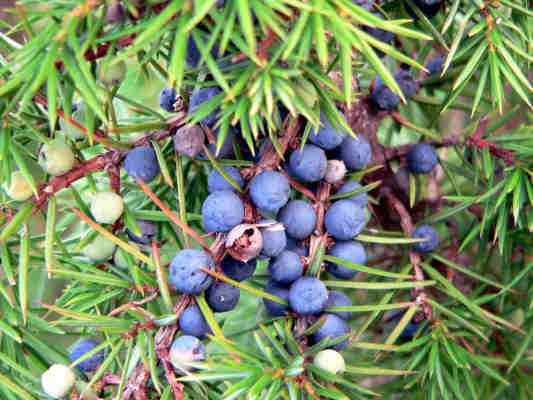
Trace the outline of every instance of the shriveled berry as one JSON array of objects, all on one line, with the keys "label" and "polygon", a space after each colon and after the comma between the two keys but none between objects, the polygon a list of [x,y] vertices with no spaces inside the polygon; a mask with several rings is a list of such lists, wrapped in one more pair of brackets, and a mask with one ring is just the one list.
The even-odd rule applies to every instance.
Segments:
[{"label": "shriveled berry", "polygon": [[193,158],[200,154],[202,151],[205,138],[205,134],[199,125],[185,125],[176,131],[173,140],[174,148],[177,154],[184,155],[188,157]]},{"label": "shriveled berry", "polygon": [[347,171],[345,164],[342,160],[328,160],[327,165],[326,173],[324,179],[327,183],[334,184],[343,180]]}]

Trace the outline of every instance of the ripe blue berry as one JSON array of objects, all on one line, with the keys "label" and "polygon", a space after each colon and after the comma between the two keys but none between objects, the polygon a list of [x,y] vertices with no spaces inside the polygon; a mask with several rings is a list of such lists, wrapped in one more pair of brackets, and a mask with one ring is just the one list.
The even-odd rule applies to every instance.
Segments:
[{"label": "ripe blue berry", "polygon": [[[332,314],[324,314],[325,318],[324,324],[314,333],[313,338],[314,342],[317,343],[327,338],[333,339],[349,334],[350,330],[350,326],[341,318],[336,315]],[[345,340],[331,347],[336,350],[341,350],[348,345],[348,340]]]},{"label": "ripe blue berry", "polygon": [[[100,344],[100,341],[92,339],[81,339],[73,345],[70,349],[69,354],[69,358],[70,362],[74,362],[82,356],[87,353],[91,351]],[[81,371],[86,373],[93,372],[98,368],[103,361],[104,357],[104,351],[102,350],[93,355],[77,364],[76,367]]]},{"label": "ripe blue berry", "polygon": [[237,305],[239,301],[240,295],[240,289],[229,284],[225,282],[216,282],[211,285],[207,291],[206,296],[207,302],[212,310],[216,312],[226,312],[234,309]]},{"label": "ripe blue berry", "polygon": [[261,255],[265,257],[273,257],[277,256],[286,248],[287,242],[287,238],[283,224],[277,222],[272,220],[263,220],[259,223],[274,223],[274,225],[264,227],[260,228],[261,233],[263,238],[263,247],[261,251]]},{"label": "ripe blue berry", "polygon": [[177,100],[177,92],[175,88],[164,88],[160,93],[159,99],[159,103],[162,109],[163,108],[165,111],[170,112],[174,112],[175,110],[175,104]]},{"label": "ripe blue berry", "polygon": [[[362,208],[367,207],[368,203],[368,196],[366,192],[361,192],[363,193],[356,194],[350,197],[344,198],[351,201],[358,206]],[[361,185],[356,181],[351,180],[345,182],[339,189],[336,194],[342,194],[352,192],[356,190],[361,188]]]},{"label": "ripe blue berry", "polygon": [[[230,184],[218,171],[214,169],[211,172],[208,177],[208,191],[211,193],[221,190],[225,190],[236,191],[235,187]],[[231,166],[223,167],[224,171],[238,184],[241,189],[244,185],[244,180],[237,168]]]},{"label": "ripe blue berry", "polygon": [[301,277],[303,273],[303,265],[299,255],[294,252],[287,250],[285,250],[272,261],[269,266],[269,271],[274,281],[283,285],[289,285],[297,279]]},{"label": "ripe blue berry", "polygon": [[[216,143],[209,143],[207,146],[211,154],[217,159],[227,158],[233,154],[234,150],[233,145],[235,140],[236,134],[234,128],[230,127],[227,132],[226,136],[222,145],[217,153],[217,147]],[[213,129],[213,133],[218,140],[219,132],[219,127]],[[206,159],[206,156],[203,151],[199,156],[200,159]]]},{"label": "ripe blue berry", "polygon": [[368,141],[360,135],[355,138],[351,137],[346,137],[340,147],[341,157],[344,162],[346,167],[350,170],[359,170],[365,168],[370,163],[372,156],[372,150]]},{"label": "ripe blue berry", "polygon": [[142,235],[138,236],[136,235],[127,228],[126,232],[128,236],[133,242],[145,245],[149,244],[154,240],[157,235],[158,229],[156,223],[146,220],[137,220],[136,222],[140,229]]},{"label": "ripe blue berry", "polygon": [[283,175],[274,171],[264,171],[253,178],[250,183],[250,197],[255,206],[262,210],[269,212],[275,213],[288,202],[290,187],[287,178]]},{"label": "ripe blue berry", "polygon": [[304,145],[303,149],[294,151],[291,155],[289,161],[289,165],[292,175],[304,182],[317,182],[325,177],[327,166],[327,159],[324,151],[319,147],[312,145]]},{"label": "ripe blue berry", "polygon": [[228,256],[223,259],[221,263],[221,267],[223,271],[228,277],[237,281],[243,281],[249,279],[255,272],[257,263],[255,259],[247,262],[236,260],[229,256]]},{"label": "ripe blue berry", "polygon": [[397,108],[400,102],[400,97],[396,94],[384,83],[380,76],[376,77],[376,78],[369,97],[372,103],[380,110],[388,111],[392,111]]},{"label": "ripe blue berry", "polygon": [[192,36],[189,36],[187,43],[186,56],[186,62],[189,67],[194,68],[197,66],[201,58],[201,54]]},{"label": "ripe blue berry", "polygon": [[430,59],[429,59],[425,66],[428,71],[429,75],[435,75],[441,73],[443,66],[444,62],[444,58],[442,55],[438,55],[434,57]]},{"label": "ripe blue berry", "polygon": [[413,250],[422,253],[427,253],[432,251],[438,246],[439,242],[439,237],[437,232],[432,226],[425,224],[426,225],[421,225],[415,229],[412,235],[413,238],[424,238],[428,240],[422,242],[416,243],[412,246]]},{"label": "ripe blue berry", "polygon": [[134,179],[139,179],[146,183],[150,182],[160,173],[160,169],[156,154],[154,150],[151,146],[139,146],[128,152],[124,161],[124,167],[129,176]]},{"label": "ripe blue berry", "polygon": [[[282,316],[286,314],[288,310],[288,304],[281,304],[271,300],[263,298],[263,302],[267,311],[269,315],[276,317]],[[289,300],[289,289],[273,281],[269,281],[265,287],[265,291],[287,301]]]},{"label": "ripe blue berry", "polygon": [[352,4],[356,4],[363,8],[367,10],[371,10],[372,9],[374,4],[374,0],[352,0]]},{"label": "ripe blue berry", "polygon": [[173,366],[178,372],[191,370],[192,366],[191,363],[197,362],[205,360],[205,346],[199,339],[193,336],[185,335],[176,338],[173,343],[169,351],[169,355],[170,361]]},{"label": "ripe blue berry", "polygon": [[364,209],[356,205],[350,200],[343,199],[335,202],[327,209],[325,216],[325,223],[326,229],[330,235],[339,240],[348,240],[353,238],[359,234],[362,231],[366,224],[366,217]]},{"label": "ripe blue berry", "polygon": [[434,147],[426,143],[420,143],[413,145],[406,156],[407,166],[410,172],[418,174],[426,174],[432,171],[438,162],[438,157]]},{"label": "ripe blue berry", "polygon": [[202,338],[208,334],[212,332],[204,317],[200,309],[197,305],[191,305],[186,308],[182,313],[179,318],[179,325],[181,332],[185,335],[196,336],[194,337]]},{"label": "ripe blue berry", "polygon": [[[365,249],[359,242],[351,241],[338,241],[328,252],[329,255],[357,264],[365,265],[367,258]],[[357,270],[349,268],[340,264],[329,262],[326,265],[326,270],[339,279],[349,279],[355,276],[357,272]]]},{"label": "ripe blue berry", "polygon": [[[418,7],[423,14],[429,18],[431,18],[436,15],[439,11],[443,3],[443,0],[413,0],[414,4]],[[406,10],[413,19],[417,20],[418,17],[412,8],[406,3],[404,3]]]},{"label": "ripe blue berry", "polygon": [[172,288],[181,293],[198,295],[210,286],[212,279],[210,275],[200,269],[205,268],[214,270],[214,261],[205,251],[193,249],[185,249],[178,252],[171,262],[169,272],[169,283]]},{"label": "ripe blue berry", "polygon": [[241,223],[244,217],[244,206],[242,200],[234,192],[227,190],[213,192],[207,197],[202,206],[202,218],[204,229],[208,232],[226,232],[230,230]]},{"label": "ripe blue berry", "polygon": [[[321,113],[320,120],[322,126],[317,131],[313,128],[311,128],[308,139],[310,142],[326,150],[330,150],[340,145],[346,136],[347,134],[342,128],[336,129],[330,122],[325,114]],[[345,118],[344,114],[343,116],[344,120]]]},{"label": "ripe blue berry", "polygon": [[328,308],[335,307],[339,307],[352,306],[353,304],[351,300],[347,295],[342,292],[338,291],[329,291],[328,296],[328,300],[326,304],[325,308],[327,312],[336,315],[344,320],[348,320],[352,318],[353,313],[349,311],[333,311]]},{"label": "ripe blue berry", "polygon": [[289,303],[292,310],[301,315],[311,315],[320,313],[325,307],[328,297],[328,292],[323,282],[316,278],[306,276],[298,279],[290,286],[289,293]]},{"label": "ripe blue berry", "polygon": [[393,76],[399,85],[402,91],[406,98],[410,98],[415,95],[418,90],[419,86],[418,82],[414,78],[409,72],[408,70],[404,69],[399,69],[397,73]]},{"label": "ripe blue berry", "polygon": [[[193,114],[203,103],[208,101],[222,92],[220,88],[216,87],[208,87],[202,88],[195,89],[191,95],[189,102],[188,114]],[[210,113],[201,120],[202,124],[212,127],[215,123],[218,117],[219,109],[217,108]]]},{"label": "ripe blue berry", "polygon": [[292,200],[280,211],[279,220],[285,225],[286,232],[289,236],[295,239],[304,239],[311,235],[315,228],[317,219],[316,213],[312,206],[308,202],[301,200]]},{"label": "ripe blue berry", "polygon": [[[385,43],[390,44],[393,42],[394,38],[394,33],[376,27],[372,27],[366,26],[363,29],[370,35],[379,40]],[[381,19],[383,19],[382,15],[379,13],[371,13],[375,16]]]},{"label": "ripe blue berry", "polygon": [[287,242],[286,249],[292,251],[296,253],[300,256],[308,256],[309,252],[309,247],[306,243],[301,241],[297,241],[291,237],[287,237]]}]

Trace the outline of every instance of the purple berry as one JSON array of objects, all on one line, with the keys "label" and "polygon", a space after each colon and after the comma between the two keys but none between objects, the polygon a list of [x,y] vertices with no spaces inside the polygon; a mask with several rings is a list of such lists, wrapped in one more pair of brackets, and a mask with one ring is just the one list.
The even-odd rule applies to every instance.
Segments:
[{"label": "purple berry", "polygon": [[434,147],[426,143],[417,143],[411,147],[406,157],[407,165],[408,168],[411,173],[422,174],[426,174],[432,171],[438,162],[438,157]]},{"label": "purple berry", "polygon": [[303,265],[299,255],[289,250],[285,250],[272,261],[269,266],[269,271],[273,280],[278,283],[284,285],[289,285],[297,279],[301,277],[303,273]]},{"label": "purple berry", "polygon": [[253,178],[250,183],[250,197],[255,206],[264,211],[275,213],[288,202],[290,187],[287,178],[283,175],[274,171],[264,171]]},{"label": "purple berry", "polygon": [[[324,324],[314,333],[313,338],[314,342],[317,343],[327,338],[334,339],[341,337],[350,333],[350,326],[346,322],[346,321],[336,315],[327,313],[329,314],[324,314],[325,318]],[[336,345],[331,347],[336,350],[341,350],[348,345],[348,339]]]},{"label": "purple berry", "polygon": [[211,276],[202,270],[202,268],[214,270],[214,261],[205,251],[193,249],[185,249],[178,252],[171,262],[169,270],[169,284],[172,288],[181,293],[188,294],[197,295],[201,293],[210,286],[212,280]]},{"label": "purple berry", "polygon": [[314,145],[304,145],[303,149],[294,151],[291,155],[289,161],[289,165],[292,176],[293,175],[298,179],[304,182],[317,182],[325,177],[327,166],[327,159],[324,150]]},{"label": "purple berry", "polygon": [[444,57],[442,55],[438,55],[434,57],[430,59],[429,59],[425,66],[428,71],[429,75],[433,75],[440,74],[443,68],[444,61]]},{"label": "purple berry", "polygon": [[141,235],[139,236],[136,235],[128,229],[125,231],[130,239],[131,240],[136,243],[147,245],[151,243],[157,235],[158,229],[157,225],[154,222],[145,220],[136,220],[137,224],[141,231]]},{"label": "purple berry", "polygon": [[160,173],[160,169],[156,154],[152,147],[148,146],[142,146],[134,148],[127,153],[124,162],[124,167],[129,176],[135,179],[140,179],[146,183],[150,182]]},{"label": "purple berry", "polygon": [[212,193],[207,197],[202,206],[202,218],[204,229],[208,232],[227,232],[241,223],[244,217],[244,206],[242,200],[234,192],[227,190],[223,190]]},{"label": "purple berry", "polygon": [[175,110],[175,104],[177,100],[177,92],[175,88],[164,88],[160,93],[159,99],[159,103],[162,109],[163,108],[165,111],[170,112],[174,112]]},{"label": "purple berry", "polygon": [[[81,339],[74,344],[71,348],[69,352],[69,358],[70,362],[75,362],[75,361],[101,344],[100,341],[92,339]],[[77,364],[76,367],[81,371],[86,373],[93,372],[100,366],[104,359],[105,352],[102,349],[93,355]]]},{"label": "purple berry", "polygon": [[186,308],[182,313],[179,318],[179,325],[181,332],[185,335],[189,335],[201,338],[212,332],[204,317],[200,309],[197,305],[191,305]]},{"label": "purple berry", "polygon": [[311,235],[315,229],[317,218],[316,212],[308,202],[301,200],[292,200],[279,212],[279,221],[282,222],[288,235],[295,239],[304,239]]},{"label": "purple berry", "polygon": [[352,170],[360,170],[366,167],[370,163],[372,156],[372,150],[368,141],[360,135],[355,138],[351,137],[346,137],[340,147],[341,158],[344,162],[347,169]]},{"label": "purple berry", "polygon": [[421,225],[415,229],[412,235],[413,238],[424,238],[428,240],[422,242],[416,243],[412,246],[413,250],[422,253],[427,253],[433,251],[438,246],[439,242],[439,236],[436,230],[432,226],[425,224],[426,225]]},{"label": "purple berry", "polygon": [[328,313],[336,315],[344,320],[348,320],[352,318],[353,313],[349,311],[334,311],[328,309],[334,307],[339,307],[352,306],[353,304],[351,300],[347,295],[342,292],[338,291],[329,291],[328,296],[328,300],[325,308]]},{"label": "purple berry", "polygon": [[209,288],[206,293],[207,302],[212,310],[216,312],[226,312],[234,309],[237,305],[239,301],[240,295],[240,289],[229,284],[225,282],[214,282]]},{"label": "purple berry", "polygon": [[[211,193],[221,190],[225,190],[236,191],[235,187],[230,184],[218,171],[214,169],[211,172],[208,177],[208,191]],[[244,185],[244,180],[237,168],[231,166],[223,167],[224,171],[235,181],[236,181],[241,189]]]},{"label": "purple berry", "polygon": [[291,309],[300,315],[311,315],[320,313],[325,307],[328,297],[328,292],[326,287],[323,282],[316,278],[306,276],[298,279],[290,286],[289,293],[289,302]]},{"label": "purple berry", "polygon": [[364,209],[354,204],[352,201],[343,199],[335,202],[327,209],[325,216],[325,225],[328,233],[336,239],[341,240],[348,240],[352,239],[362,231],[366,224],[366,217]]},{"label": "purple berry", "polygon": [[[352,263],[364,265],[367,260],[366,252],[361,243],[353,241],[338,241],[328,252],[329,255],[345,260]],[[328,262],[326,265],[326,270],[339,279],[348,279],[352,278],[357,274],[357,270],[349,268],[338,263]]]}]

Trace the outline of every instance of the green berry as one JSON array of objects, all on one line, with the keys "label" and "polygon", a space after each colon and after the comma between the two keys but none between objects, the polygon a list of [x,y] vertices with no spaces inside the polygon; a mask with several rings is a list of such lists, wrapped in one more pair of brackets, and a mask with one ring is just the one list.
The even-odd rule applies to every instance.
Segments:
[{"label": "green berry", "polygon": [[[133,258],[134,257],[121,248],[117,248],[117,249],[114,254],[113,259],[115,266],[122,269],[128,269],[129,265],[128,264],[127,257],[129,256]],[[133,247],[134,247],[138,250],[139,250],[139,246],[135,243],[131,242],[127,243]],[[135,263],[135,258],[134,261]]]},{"label": "green berry", "polygon": [[51,175],[61,175],[69,171],[73,167],[75,160],[74,154],[69,146],[61,140],[56,139],[53,141],[43,145],[39,153],[39,164],[45,171]]},{"label": "green berry", "polygon": [[124,203],[122,197],[113,192],[97,192],[92,199],[90,209],[93,216],[96,222],[104,224],[112,224],[118,220],[122,214],[124,209]]},{"label": "green berry", "polygon": [[20,171],[14,171],[11,175],[11,179],[9,185],[5,184],[4,188],[8,196],[12,199],[18,201],[23,201],[28,199],[32,196],[33,192],[31,187],[29,183]]},{"label": "green berry", "polygon": [[127,67],[125,62],[121,60],[122,61],[115,62],[101,63],[99,71],[99,78],[101,82],[105,85],[109,86],[113,86],[117,85],[121,83],[125,77],[127,72]]},{"label": "green berry", "polygon": [[332,374],[344,373],[346,367],[344,358],[340,353],[334,350],[330,349],[326,349],[321,351],[316,354],[313,361],[314,365]]},{"label": "green berry", "polygon": [[82,251],[82,254],[91,260],[91,261],[96,263],[105,261],[112,257],[116,247],[114,243],[103,236],[98,235],[93,241],[85,246]]},{"label": "green berry", "polygon": [[56,399],[62,398],[68,394],[74,385],[76,378],[75,374],[68,366],[60,364],[53,364],[50,368],[41,375],[41,384],[44,392],[49,396]]}]

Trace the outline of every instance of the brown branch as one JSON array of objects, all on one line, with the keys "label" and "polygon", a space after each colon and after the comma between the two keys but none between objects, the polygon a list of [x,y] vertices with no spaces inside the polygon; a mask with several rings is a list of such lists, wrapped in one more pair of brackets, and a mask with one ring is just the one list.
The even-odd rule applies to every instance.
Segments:
[{"label": "brown branch", "polygon": [[495,144],[487,140],[482,138],[482,137],[486,130],[488,123],[488,118],[484,116],[481,120],[478,126],[472,135],[467,139],[466,144],[475,148],[479,149],[488,148],[491,154],[496,157],[501,159],[508,165],[514,165],[515,160],[514,153],[510,150],[500,148]]}]

